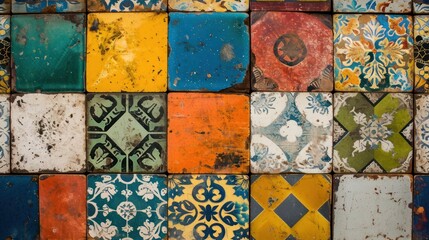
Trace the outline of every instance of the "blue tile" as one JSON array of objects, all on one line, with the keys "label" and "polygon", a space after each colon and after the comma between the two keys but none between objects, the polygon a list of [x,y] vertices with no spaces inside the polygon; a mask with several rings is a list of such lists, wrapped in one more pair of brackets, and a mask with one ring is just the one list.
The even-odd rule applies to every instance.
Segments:
[{"label": "blue tile", "polygon": [[420,175],[414,177],[414,205],[413,210],[414,208],[413,215],[413,233],[414,239],[429,239],[429,233],[428,216],[426,210],[429,209],[429,176],[424,176]]}]

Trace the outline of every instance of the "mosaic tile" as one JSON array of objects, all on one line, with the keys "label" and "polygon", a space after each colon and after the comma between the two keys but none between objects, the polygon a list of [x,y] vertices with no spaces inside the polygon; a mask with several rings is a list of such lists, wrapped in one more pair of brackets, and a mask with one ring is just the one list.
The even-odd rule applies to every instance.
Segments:
[{"label": "mosaic tile", "polygon": [[211,1],[206,2],[204,1],[199,1],[177,0],[172,0],[168,1],[170,11],[193,11],[197,12],[202,11],[211,12],[209,11],[219,12],[232,11],[230,12],[243,11],[248,11],[249,5],[249,0],[233,0]]},{"label": "mosaic tile", "polygon": [[168,178],[168,235],[170,240],[197,239],[249,239],[249,180],[247,175],[170,175]]},{"label": "mosaic tile", "polygon": [[88,0],[87,2],[88,8],[88,12],[124,12],[133,11],[137,12],[144,11],[167,11],[167,0],[150,0],[146,1],[140,0],[118,0],[114,1],[102,0]]},{"label": "mosaic tile", "polygon": [[414,51],[415,73],[415,92],[429,92],[429,23],[429,16],[414,16]]},{"label": "mosaic tile", "polygon": [[412,223],[412,175],[335,175],[333,183],[334,194],[333,213],[333,239],[411,239]]},{"label": "mosaic tile", "polygon": [[329,173],[332,168],[332,135],[333,127],[332,120],[333,116],[332,97],[331,93],[266,93],[252,93],[251,100],[251,130],[252,134],[250,150],[251,154],[251,172],[256,173],[303,172],[310,173],[324,172]]},{"label": "mosaic tile", "polygon": [[332,39],[333,35],[332,26],[332,16],[328,15],[285,12],[253,12],[251,16],[252,24],[251,40],[252,56],[252,86],[253,90],[270,91],[331,91],[333,88],[333,46]]},{"label": "mosaic tile", "polygon": [[0,16],[0,93],[10,93],[10,81],[11,71],[10,67],[11,61],[11,46],[10,25],[10,16]]},{"label": "mosaic tile", "polygon": [[[245,13],[206,13],[202,14],[190,13],[170,13],[169,34],[169,43],[170,49],[168,63],[169,85],[169,89],[173,91],[219,91],[223,90],[237,92],[248,91],[249,87],[248,66],[249,68],[249,38],[248,15]],[[220,24],[213,24],[215,22]]]},{"label": "mosaic tile", "polygon": [[271,239],[330,239],[331,194],[331,179],[330,175],[313,174],[313,175],[295,174],[287,175],[251,175],[250,219],[252,240],[265,239],[269,235]]},{"label": "mosaic tile", "polygon": [[334,154],[333,163],[335,172],[364,172],[368,173],[397,172],[411,172],[413,153],[413,101],[412,94],[404,93],[336,93],[334,97]]},{"label": "mosaic tile", "polygon": [[0,94],[0,173],[10,173],[10,102],[9,95],[4,94]]},{"label": "mosaic tile", "polygon": [[38,239],[39,235],[39,205],[38,182],[38,177],[29,175],[11,176],[13,175],[4,175],[0,177],[0,210],[1,214],[0,221],[0,239]]},{"label": "mosaic tile", "polygon": [[88,217],[87,221],[88,227],[88,239],[147,239],[153,240],[166,239],[167,229],[167,188],[166,177],[161,175],[119,174],[107,174],[105,175],[88,175],[88,193],[87,197]]},{"label": "mosaic tile", "polygon": [[12,95],[11,106],[11,163],[13,172],[78,172],[85,171],[85,159],[86,155],[85,150],[85,94],[25,94],[23,95]]},{"label": "mosaic tile", "polygon": [[414,95],[415,101],[415,113],[414,120],[415,130],[414,134],[415,148],[414,154],[415,154],[414,164],[414,168],[415,172],[422,173],[429,173],[429,140],[427,136],[429,132],[429,95],[418,94]]},{"label": "mosaic tile", "polygon": [[429,13],[429,1],[427,0],[413,0],[413,5],[414,13],[420,14]]},{"label": "mosaic tile", "polygon": [[411,92],[413,89],[413,67],[414,63],[412,54],[413,50],[413,22],[411,16],[403,15],[343,14],[334,15],[334,69],[335,89],[338,91],[360,91],[369,92],[373,91],[396,92]]},{"label": "mosaic tile", "polygon": [[389,0],[334,0],[333,4],[334,12],[351,12],[374,13],[410,13],[412,8],[411,4],[411,0],[393,0],[395,1]]},{"label": "mosaic tile", "polygon": [[331,0],[315,0],[311,1],[307,0],[251,0],[250,5],[251,10],[258,10],[291,11],[305,11],[324,12],[331,11]]},{"label": "mosaic tile", "polygon": [[166,152],[166,128],[167,124],[166,111],[166,94],[88,94],[87,99],[87,121],[88,131],[87,150],[88,168],[90,171],[105,172],[161,172],[165,171]]},{"label": "mosaic tile", "polygon": [[413,239],[429,239],[429,225],[427,224],[428,220],[428,217],[425,209],[429,209],[429,203],[428,199],[429,193],[429,176],[417,175],[414,178],[413,204]]},{"label": "mosaic tile", "polygon": [[90,92],[161,92],[166,91],[167,79],[167,19],[168,17],[166,13],[144,13],[93,13],[88,15],[88,32],[86,88]]},{"label": "mosaic tile", "polygon": [[11,32],[13,45],[12,46],[13,70],[15,75],[14,80],[16,91],[21,92],[82,92],[84,89],[84,82],[83,78],[85,66],[84,58],[85,40],[85,14],[39,14],[37,15],[12,15],[12,21],[13,23]]},{"label": "mosaic tile", "polygon": [[248,143],[250,135],[250,122],[249,97],[245,95],[219,94],[204,93],[170,93],[168,96],[168,173],[248,173],[249,169],[249,156]]},{"label": "mosaic tile", "polygon": [[86,12],[86,0],[47,0],[43,1],[25,0],[12,0],[11,8],[13,13],[52,13],[75,12]]},{"label": "mosaic tile", "polygon": [[56,174],[54,175],[41,175],[39,183],[39,192],[40,200],[39,204],[40,208],[40,235],[41,239],[85,239],[86,235],[86,175],[76,175]]}]

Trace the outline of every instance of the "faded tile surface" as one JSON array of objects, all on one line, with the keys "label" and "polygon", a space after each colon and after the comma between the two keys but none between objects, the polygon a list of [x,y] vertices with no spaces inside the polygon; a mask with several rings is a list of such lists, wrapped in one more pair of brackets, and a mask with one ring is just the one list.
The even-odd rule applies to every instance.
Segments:
[{"label": "faded tile surface", "polygon": [[414,58],[415,66],[415,92],[429,92],[429,26],[428,24],[429,20],[429,16],[425,15],[423,16],[414,16]]},{"label": "faded tile surface", "polygon": [[312,175],[291,174],[287,175],[251,175],[251,190],[250,209],[251,233],[252,239],[267,239],[267,235],[272,239],[330,239],[331,197],[331,179],[330,175]]},{"label": "faded tile surface", "polygon": [[88,34],[86,87],[88,92],[161,92],[166,91],[167,85],[167,13],[146,13],[93,13],[88,15]]},{"label": "faded tile surface", "polygon": [[155,240],[166,239],[167,229],[167,188],[166,177],[161,175],[120,174],[119,174],[112,174],[108,175],[88,175],[87,203],[88,213],[87,223],[88,227],[88,239],[148,239]]},{"label": "faded tile surface", "polygon": [[198,12],[201,11],[207,11],[222,12],[229,11],[233,12],[240,11],[247,11],[249,7],[249,0],[232,0],[210,1],[199,1],[177,0],[168,0],[169,9],[173,11],[194,11]]},{"label": "faded tile surface", "polygon": [[169,59],[169,89],[175,91],[218,91],[222,90],[233,91],[248,91],[249,87],[247,74],[249,62],[249,32],[247,24],[248,15],[245,13],[205,13],[201,14],[189,13],[170,13],[169,34],[169,44],[170,48]]},{"label": "faded tile surface", "polygon": [[249,239],[249,180],[247,175],[170,175],[168,178],[168,236],[171,240],[194,239]]},{"label": "faded tile surface", "polygon": [[139,0],[118,0],[114,1],[102,0],[88,0],[87,2],[88,8],[88,12],[124,12],[133,11],[137,12],[144,11],[166,11],[167,7],[167,0],[145,0],[147,1]]},{"label": "faded tile surface", "polygon": [[252,56],[252,87],[254,90],[269,91],[331,91],[333,88],[333,69],[332,16],[327,15],[285,12],[253,12],[251,16],[252,24],[251,32],[252,36],[251,40]]},{"label": "faded tile surface", "polygon": [[249,156],[248,143],[250,135],[250,124],[249,97],[245,95],[219,94],[204,93],[170,93],[168,96],[168,173],[247,173],[249,169]]},{"label": "faded tile surface", "polygon": [[421,14],[429,13],[429,1],[427,0],[413,0],[413,5],[414,13]]},{"label": "faded tile surface", "polygon": [[23,95],[13,95],[11,103],[11,133],[12,137],[11,158],[12,172],[68,172],[85,171],[85,94],[25,94]]},{"label": "faded tile surface", "polygon": [[353,0],[334,0],[333,4],[334,12],[362,12],[369,13],[367,12],[382,13],[410,13],[412,8],[412,0]]},{"label": "faded tile surface", "polygon": [[393,172],[411,172],[413,153],[413,101],[412,94],[404,93],[336,93],[334,96],[334,171],[338,173],[349,172],[365,172],[370,173]]},{"label": "faded tile surface", "polygon": [[4,94],[0,94],[0,173],[10,173],[10,102],[9,95]]},{"label": "faded tile surface", "polygon": [[415,146],[415,156],[414,163],[415,171],[419,173],[429,173],[429,140],[427,136],[429,132],[429,95],[415,94],[415,114],[414,118],[415,130],[414,134]]},{"label": "faded tile surface", "polygon": [[165,171],[166,151],[166,129],[167,125],[166,108],[166,94],[88,94],[87,99],[87,121],[88,130],[87,150],[88,168],[90,171],[117,172],[160,172]]},{"label": "faded tile surface", "polygon": [[333,239],[410,239],[412,228],[412,175],[335,175],[333,186],[334,191],[333,216]]},{"label": "faded tile surface", "polygon": [[413,49],[413,24],[411,16],[403,15],[343,14],[334,15],[334,67],[335,89],[338,91],[360,91],[369,92],[373,91],[396,92],[411,92],[413,89],[413,66],[414,64],[412,55]]},{"label": "faded tile surface", "polygon": [[11,62],[11,45],[10,22],[10,16],[2,15],[4,16],[0,16],[0,93],[10,93],[10,84],[11,70],[10,66]]},{"label": "faded tile surface", "polygon": [[429,176],[417,175],[414,178],[414,187],[413,202],[414,200],[413,209],[413,239],[429,239],[429,225],[427,224],[428,220],[426,209],[429,209]]},{"label": "faded tile surface", "polygon": [[252,134],[251,141],[251,172],[256,173],[303,172],[309,173],[324,172],[330,172],[332,168],[332,120],[333,116],[332,93],[252,93],[251,100],[251,130]]},{"label": "faded tile surface", "polygon": [[86,12],[86,0],[46,0],[42,1],[24,0],[12,0],[12,13],[51,13],[74,12]]},{"label": "faded tile surface", "polygon": [[288,11],[309,11],[322,12],[326,12],[331,10],[331,0],[316,0],[312,1],[306,0],[251,0],[250,6],[252,11],[253,10]]}]

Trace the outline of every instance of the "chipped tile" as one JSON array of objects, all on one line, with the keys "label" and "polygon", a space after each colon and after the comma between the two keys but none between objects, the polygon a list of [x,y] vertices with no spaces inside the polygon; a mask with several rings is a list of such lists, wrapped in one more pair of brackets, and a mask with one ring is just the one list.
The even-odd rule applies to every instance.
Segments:
[{"label": "chipped tile", "polygon": [[168,96],[168,173],[248,173],[249,167],[249,156],[248,143],[250,132],[250,126],[249,97],[245,95],[201,93],[170,93]]},{"label": "chipped tile", "polygon": [[189,11],[200,12],[198,11],[207,12],[213,11],[216,12],[223,12],[228,11],[233,12],[242,11],[240,12],[248,11],[249,5],[249,0],[233,0],[211,1],[199,1],[177,0],[169,0],[168,3],[170,11]]},{"label": "chipped tile", "polygon": [[413,0],[413,7],[414,13],[419,14],[424,14],[429,13],[429,1],[427,0]]},{"label": "chipped tile", "polygon": [[426,211],[426,209],[429,209],[429,176],[417,175],[414,178],[414,185],[413,198],[414,202],[413,207],[413,239],[429,239],[429,225],[427,224],[428,218]]},{"label": "chipped tile", "polygon": [[414,166],[415,172],[422,173],[429,173],[429,140],[427,136],[429,132],[429,95],[418,94],[414,95],[415,99],[415,114],[414,119],[415,131],[414,136],[415,146],[415,153]]},{"label": "chipped tile", "polygon": [[415,73],[415,92],[429,92],[429,24],[428,26],[429,18],[428,14],[423,16],[414,16],[414,51]]},{"label": "chipped tile", "polygon": [[331,91],[333,88],[333,68],[332,17],[328,15],[300,13],[286,12],[253,12],[251,16],[252,22],[251,34],[252,62],[252,87],[255,90],[266,91]]},{"label": "chipped tile", "polygon": [[331,11],[331,0],[316,0],[312,1],[306,0],[251,0],[250,5],[251,10],[259,10],[282,11],[307,11],[322,12],[326,12]]},{"label": "chipped tile", "polygon": [[23,95],[12,95],[11,110],[11,133],[12,137],[11,158],[12,172],[76,172],[85,171],[85,161],[86,157],[85,148],[85,94],[25,94]]},{"label": "chipped tile", "polygon": [[11,45],[10,22],[10,16],[2,15],[0,18],[0,93],[9,93],[11,89],[10,89],[11,67],[10,69],[11,59]]},{"label": "chipped tile", "polygon": [[87,2],[88,8],[88,12],[127,12],[131,11],[135,12],[148,11],[167,11],[167,0],[145,0],[147,1],[139,0],[119,0],[115,1],[101,0],[88,0]]},{"label": "chipped tile", "polygon": [[13,13],[53,13],[76,12],[86,12],[86,0],[48,0],[44,1],[24,0],[12,0],[11,8]]},{"label": "chipped tile", "polygon": [[166,129],[167,125],[166,108],[166,94],[88,94],[87,99],[87,119],[88,133],[87,148],[88,170],[98,172],[163,172],[166,168],[165,164],[166,158]]},{"label": "chipped tile", "polygon": [[352,0],[333,0],[333,4],[334,12],[353,12],[372,13],[410,13],[412,8],[411,4],[412,0]]},{"label": "chipped tile", "polygon": [[[249,60],[249,39],[248,16],[246,13],[205,13],[201,14],[189,13],[170,13],[169,34],[169,44],[170,48],[169,59],[169,89],[173,91],[210,91],[214,92],[218,91],[247,92],[249,89],[249,78],[248,74]],[[215,22],[219,24],[212,24]]]},{"label": "chipped tile", "polygon": [[0,173],[10,173],[10,102],[9,95],[4,94],[0,94]]}]

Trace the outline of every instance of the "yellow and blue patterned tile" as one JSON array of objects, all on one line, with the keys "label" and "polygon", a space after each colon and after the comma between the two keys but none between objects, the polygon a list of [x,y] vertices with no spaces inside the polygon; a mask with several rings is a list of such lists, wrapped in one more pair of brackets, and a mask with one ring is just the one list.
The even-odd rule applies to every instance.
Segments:
[{"label": "yellow and blue patterned tile", "polygon": [[426,93],[429,92],[429,15],[420,15],[418,16],[414,16],[414,48],[415,76],[415,80],[414,84],[415,92],[422,92]]},{"label": "yellow and blue patterned tile", "polygon": [[393,0],[395,1],[389,0],[334,0],[333,4],[334,12],[355,12],[372,13],[370,12],[377,13],[410,13],[412,8],[412,0]]},{"label": "yellow and blue patterned tile", "polygon": [[0,93],[9,93],[10,91],[11,61],[11,45],[10,22],[10,16],[2,15],[4,16],[0,16]]}]

